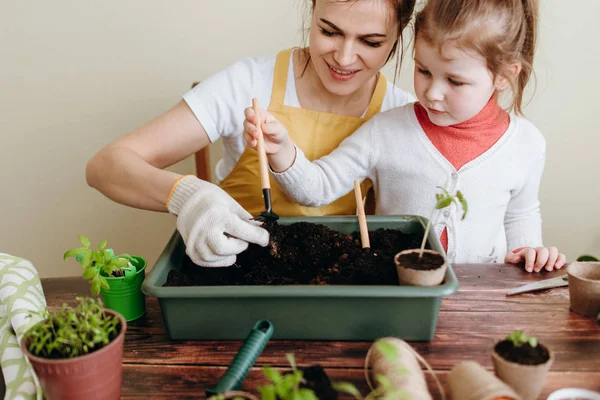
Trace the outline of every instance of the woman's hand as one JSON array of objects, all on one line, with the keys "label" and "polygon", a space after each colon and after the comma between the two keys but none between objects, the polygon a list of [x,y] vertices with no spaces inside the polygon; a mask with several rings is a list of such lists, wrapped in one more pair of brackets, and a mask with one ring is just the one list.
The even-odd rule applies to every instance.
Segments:
[{"label": "woman's hand", "polygon": [[543,269],[550,271],[562,268],[566,262],[566,258],[564,254],[559,252],[556,247],[539,247],[535,248],[527,247],[523,247],[514,250],[506,254],[505,262],[511,264],[517,264],[524,262],[526,272],[539,272]]},{"label": "woman's hand", "polygon": [[194,176],[185,176],[176,183],[168,203],[168,208],[171,213],[177,216],[177,227],[186,245],[186,253],[195,264],[207,267],[222,267],[229,266],[235,263],[237,255],[246,249],[251,242],[264,247],[269,243],[269,233],[259,225],[245,209],[223,190],[214,184],[201,180]]},{"label": "woman's hand", "polygon": [[259,131],[256,125],[260,122],[269,163],[274,172],[282,172],[286,170],[294,163],[295,157],[295,146],[288,133],[287,128],[270,113],[265,110],[260,109],[261,115],[257,116],[251,106],[244,110],[245,118],[244,125],[244,139],[248,147],[256,149],[258,143]]}]

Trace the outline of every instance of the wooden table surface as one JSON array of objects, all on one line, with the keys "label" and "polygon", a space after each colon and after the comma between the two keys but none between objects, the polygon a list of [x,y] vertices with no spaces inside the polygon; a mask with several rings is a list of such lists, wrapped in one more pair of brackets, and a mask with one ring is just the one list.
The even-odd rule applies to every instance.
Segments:
[{"label": "wooden table surface", "polygon": [[[552,391],[567,387],[580,387],[600,391],[600,326],[595,318],[584,318],[569,310],[568,288],[559,288],[509,297],[505,295],[508,289],[527,283],[564,274],[564,270],[549,273],[529,274],[514,266],[497,264],[454,265],[460,287],[457,293],[443,299],[435,336],[431,342],[411,343],[430,365],[445,387],[447,374],[454,365],[466,360],[473,360],[492,370],[490,351],[495,341],[517,328],[535,336],[554,351],[555,359],[540,399],[545,399]],[[156,298],[146,298],[147,315],[136,321],[129,323],[125,341],[122,398],[197,398],[204,398],[205,389],[214,387],[237,352],[242,341],[170,341],[165,330],[159,306]],[[261,366],[287,367],[286,353],[294,353],[298,364],[302,366],[320,363],[333,380],[349,380],[365,393],[367,388],[364,379],[363,364],[370,342],[306,341],[274,340],[269,342],[244,384],[243,389],[256,393],[255,386],[264,382]],[[58,306],[65,302],[73,304],[76,296],[89,295],[89,285],[81,278],[43,278],[42,283],[49,306]],[[436,399],[441,397],[431,377],[427,375],[430,390]]]}]

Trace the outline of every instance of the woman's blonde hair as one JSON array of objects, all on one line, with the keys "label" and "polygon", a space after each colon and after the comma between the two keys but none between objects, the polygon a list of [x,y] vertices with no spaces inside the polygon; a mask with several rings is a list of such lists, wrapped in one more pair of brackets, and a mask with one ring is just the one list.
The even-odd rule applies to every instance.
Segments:
[{"label": "woman's blonde hair", "polygon": [[[428,0],[422,10],[417,13],[415,21],[415,39],[424,40],[432,46],[437,46],[440,53],[445,42],[451,41],[458,46],[475,51],[485,58],[488,68],[494,77],[502,77],[510,83],[513,95],[512,103],[510,109],[522,115],[524,90],[532,73],[532,67],[536,44],[538,12],[538,0]],[[521,69],[515,80],[511,72],[510,66],[520,62]]]}]

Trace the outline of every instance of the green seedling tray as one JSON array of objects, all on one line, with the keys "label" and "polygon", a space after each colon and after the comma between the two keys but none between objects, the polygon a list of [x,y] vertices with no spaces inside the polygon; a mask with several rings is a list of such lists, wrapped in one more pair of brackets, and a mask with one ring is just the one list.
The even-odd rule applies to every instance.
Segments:
[{"label": "green seedling tray", "polygon": [[[270,320],[275,328],[274,339],[341,340],[373,340],[386,336],[393,336],[412,341],[430,341],[434,335],[442,297],[451,295],[458,290],[458,282],[450,264],[442,284],[435,287],[404,286],[392,281],[389,285],[283,285],[275,286],[259,285],[171,287],[163,287],[170,270],[180,268],[185,254],[185,245],[177,230],[172,236],[153,268],[144,281],[142,290],[146,295],[158,298],[165,326],[170,338],[174,340],[201,339],[244,339],[248,328],[258,320]],[[412,216],[367,216],[367,222],[370,231],[382,228],[399,230],[405,233],[423,233],[426,219]],[[331,216],[327,217],[283,217],[278,220],[281,225],[302,222],[322,224],[343,233],[351,233],[359,230],[357,218],[353,216]],[[430,247],[444,254],[439,238],[432,231],[428,238]]]}]

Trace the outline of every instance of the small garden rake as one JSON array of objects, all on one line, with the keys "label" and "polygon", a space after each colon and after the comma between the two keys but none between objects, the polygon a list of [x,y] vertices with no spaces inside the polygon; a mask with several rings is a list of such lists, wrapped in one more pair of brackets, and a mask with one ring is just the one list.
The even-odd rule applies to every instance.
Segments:
[{"label": "small garden rake", "polygon": [[257,147],[259,162],[259,168],[261,179],[262,192],[265,206],[265,210],[258,216],[253,219],[263,222],[277,220],[279,217],[272,209],[271,193],[267,158],[262,129],[261,125],[260,110],[259,104],[257,99],[253,97],[252,104],[254,112],[259,121],[256,126],[259,132]]}]

